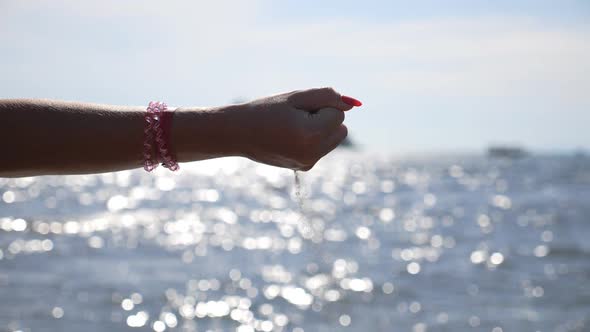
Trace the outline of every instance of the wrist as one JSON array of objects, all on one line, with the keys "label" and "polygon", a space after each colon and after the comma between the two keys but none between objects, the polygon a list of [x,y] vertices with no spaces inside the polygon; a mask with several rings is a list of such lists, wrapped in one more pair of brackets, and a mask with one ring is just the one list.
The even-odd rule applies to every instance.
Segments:
[{"label": "wrist", "polygon": [[240,113],[234,109],[240,105],[225,106],[212,108],[184,107],[177,108],[173,117],[171,142],[178,161],[185,162],[231,156],[241,156],[243,152],[241,145],[242,143],[239,137],[239,120],[234,115]]}]

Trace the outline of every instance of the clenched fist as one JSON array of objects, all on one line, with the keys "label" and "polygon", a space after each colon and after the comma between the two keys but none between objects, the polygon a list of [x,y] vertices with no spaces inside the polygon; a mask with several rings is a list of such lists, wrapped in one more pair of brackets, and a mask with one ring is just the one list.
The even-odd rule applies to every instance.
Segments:
[{"label": "clenched fist", "polygon": [[360,106],[360,102],[348,97],[344,97],[331,88],[320,88],[290,92],[272,96],[239,105],[229,111],[241,128],[238,128],[241,151],[240,155],[244,156],[256,161],[276,166],[305,171],[311,169],[318,160],[337,147],[347,137],[347,128],[343,123],[346,111],[350,110],[353,106]]}]

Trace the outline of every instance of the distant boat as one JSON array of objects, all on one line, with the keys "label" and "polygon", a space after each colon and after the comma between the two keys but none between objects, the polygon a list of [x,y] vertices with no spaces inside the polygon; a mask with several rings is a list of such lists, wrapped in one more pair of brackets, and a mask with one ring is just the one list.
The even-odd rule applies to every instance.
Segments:
[{"label": "distant boat", "polygon": [[354,146],[354,145],[350,139],[349,137],[346,137],[340,144],[341,147],[349,147],[349,148]]},{"label": "distant boat", "polygon": [[586,151],[583,149],[579,148],[575,150],[573,154],[574,154],[574,157],[579,158],[584,158],[590,156],[590,154]]},{"label": "distant boat", "polygon": [[351,140],[349,136],[347,136],[340,144],[338,147],[341,148],[350,149],[354,150],[357,149],[357,145]]},{"label": "distant boat", "polygon": [[495,158],[515,159],[522,158],[528,155],[527,151],[520,147],[508,146],[492,146],[488,148],[487,153],[488,157]]}]

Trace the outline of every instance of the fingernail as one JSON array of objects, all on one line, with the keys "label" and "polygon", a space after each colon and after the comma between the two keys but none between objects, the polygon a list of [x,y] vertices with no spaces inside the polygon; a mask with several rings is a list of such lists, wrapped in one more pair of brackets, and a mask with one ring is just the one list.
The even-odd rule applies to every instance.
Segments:
[{"label": "fingernail", "polygon": [[351,106],[357,107],[362,106],[362,102],[354,98],[347,96],[342,96],[341,98],[343,102]]}]

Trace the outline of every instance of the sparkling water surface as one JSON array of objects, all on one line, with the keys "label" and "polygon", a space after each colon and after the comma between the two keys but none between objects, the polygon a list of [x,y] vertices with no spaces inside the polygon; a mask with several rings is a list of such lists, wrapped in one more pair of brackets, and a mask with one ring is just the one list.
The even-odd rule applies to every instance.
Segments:
[{"label": "sparkling water surface", "polygon": [[391,157],[337,151],[308,173],[301,173],[301,200],[297,198],[293,171],[264,166],[242,159],[223,159],[182,165],[178,174],[161,169],[152,174],[139,170],[93,175],[0,179],[0,331],[415,331],[590,331],[590,158],[582,156],[536,156],[515,160],[499,160],[478,156]]}]

